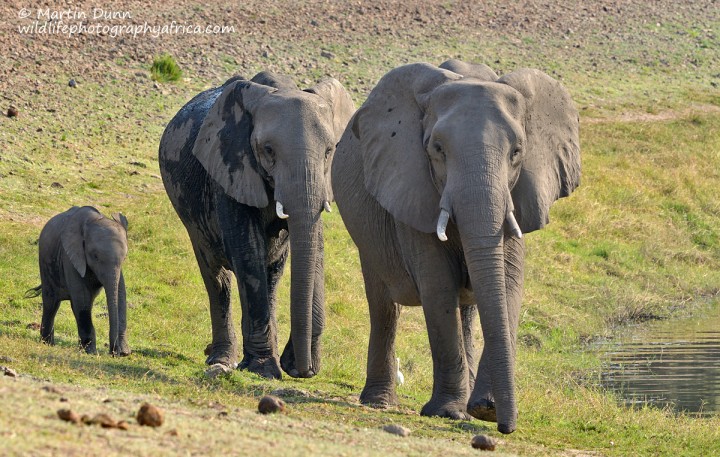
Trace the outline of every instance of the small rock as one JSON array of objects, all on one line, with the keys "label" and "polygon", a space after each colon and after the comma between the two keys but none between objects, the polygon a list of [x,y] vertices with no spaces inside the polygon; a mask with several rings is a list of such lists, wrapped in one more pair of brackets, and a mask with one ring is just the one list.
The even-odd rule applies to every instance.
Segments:
[{"label": "small rock", "polygon": [[281,412],[285,412],[285,402],[277,397],[266,395],[260,399],[258,406],[258,411],[262,414],[268,414]]},{"label": "small rock", "polygon": [[70,79],[68,83],[68,86],[72,88],[75,88],[77,86],[77,82],[73,79]]},{"label": "small rock", "polygon": [[322,50],[320,56],[329,59],[335,59],[336,56],[333,52]]},{"label": "small rock", "polygon": [[19,112],[17,108],[13,106],[10,106],[7,111],[7,117],[11,118],[13,117],[17,117],[19,114]]},{"label": "small rock", "polygon": [[409,436],[411,432],[410,430],[402,426],[395,424],[389,424],[391,425],[386,425],[382,428],[385,432],[403,437]]},{"label": "small rock", "polygon": [[63,402],[67,402],[69,401],[67,397],[62,397],[58,399],[60,400],[58,401]]},{"label": "small rock", "polygon": [[98,413],[92,419],[87,419],[88,416],[83,416],[85,419],[82,421],[88,425],[99,425],[104,428],[116,428],[118,423],[107,414],[103,413]]},{"label": "small rock", "polygon": [[224,376],[232,373],[233,369],[226,365],[217,363],[210,366],[205,372],[205,377],[209,379],[214,379],[220,376]]},{"label": "small rock", "polygon": [[179,436],[177,429],[172,429],[165,433],[167,434],[167,435],[176,437]]},{"label": "small rock", "polygon": [[16,371],[9,367],[1,366],[0,367],[0,371],[2,371],[3,372],[5,376],[13,377],[13,378],[18,376]]},{"label": "small rock", "polygon": [[139,410],[136,417],[137,421],[140,425],[144,425],[152,427],[158,427],[162,425],[164,421],[164,415],[162,411],[158,408],[148,403],[144,403]]},{"label": "small rock", "polygon": [[81,421],[81,417],[76,413],[69,409],[60,409],[56,412],[58,416],[61,420],[71,422],[78,425]]},{"label": "small rock", "polygon": [[496,439],[486,435],[481,434],[473,437],[471,444],[472,448],[490,451],[494,451],[497,443]]},{"label": "small rock", "polygon": [[123,420],[122,420],[117,423],[116,427],[119,429],[126,431],[129,429],[129,423]]}]

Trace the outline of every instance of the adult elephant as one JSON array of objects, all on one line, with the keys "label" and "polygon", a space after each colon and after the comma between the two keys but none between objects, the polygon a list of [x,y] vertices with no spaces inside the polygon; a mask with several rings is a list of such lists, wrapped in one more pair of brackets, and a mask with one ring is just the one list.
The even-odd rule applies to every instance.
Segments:
[{"label": "adult elephant", "polygon": [[[281,378],[280,366],[292,377],[313,377],[320,369],[319,339],[324,322],[323,232],[321,214],[331,201],[330,166],[337,142],[354,110],[350,96],[337,80],[327,79],[309,89],[299,90],[291,78],[263,72],[250,79],[232,78],[222,86],[202,92],[185,105],[167,126],[160,143],[159,162],[165,188],[177,213],[187,229],[209,298],[212,329],[212,339],[206,363],[234,367],[237,361],[237,347],[230,307],[230,270],[235,274],[240,292],[243,358],[238,366],[268,378]],[[279,359],[277,350],[276,289],[288,255],[288,247],[292,250],[291,271],[291,337]]]},{"label": "adult elephant", "polygon": [[[561,84],[538,70],[522,69],[499,78],[486,66],[450,61],[441,65],[454,71],[422,63],[402,66],[386,73],[351,120],[339,144],[332,170],[334,193],[341,215],[359,250],[371,320],[366,383],[360,399],[365,404],[387,404],[396,402],[394,341],[400,305],[423,305],[432,353],[434,384],[431,400],[423,407],[421,414],[460,418],[475,417],[498,422],[498,431],[510,434],[516,427],[517,412],[514,378],[515,347],[523,280],[524,246],[522,234],[542,228],[548,221],[549,206],[557,199],[569,195],[580,182],[578,115],[568,92]],[[471,395],[459,305],[477,303],[485,343]]]}]

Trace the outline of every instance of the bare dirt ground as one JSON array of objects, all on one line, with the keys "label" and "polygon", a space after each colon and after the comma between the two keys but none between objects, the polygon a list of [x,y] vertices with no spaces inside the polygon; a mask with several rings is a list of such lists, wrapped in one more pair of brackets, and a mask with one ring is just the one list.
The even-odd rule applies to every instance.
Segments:
[{"label": "bare dirt ground", "polygon": [[[718,16],[717,3],[710,1],[663,1],[614,0],[599,2],[569,2],[554,0],[459,2],[434,0],[421,2],[377,1],[329,1],[273,2],[251,0],[240,3],[180,1],[167,3],[130,0],[107,2],[93,0],[85,2],[63,1],[28,7],[27,2],[11,1],[0,4],[0,46],[4,57],[0,63],[0,96],[8,103],[22,106],[28,92],[39,91],[51,97],[59,76],[75,78],[78,82],[103,81],[111,78],[136,83],[138,76],[126,69],[140,66],[148,68],[154,55],[170,52],[192,75],[209,82],[224,80],[230,65],[238,71],[259,66],[302,74],[314,69],[329,72],[335,54],[322,51],[338,46],[354,48],[354,57],[340,62],[341,66],[351,66],[362,58],[364,44],[370,42],[411,48],[419,39],[437,38],[438,42],[459,37],[474,40],[478,45],[503,39],[507,46],[515,47],[514,54],[533,60],[535,54],[543,52],[543,44],[558,39],[566,40],[568,47],[583,55],[581,71],[600,72],[627,65],[621,54],[607,55],[625,44],[637,48],[650,59],[657,59],[664,43],[652,39],[652,27],[661,27],[667,22],[696,22],[699,35],[718,40],[709,26]],[[232,26],[236,32],[221,35],[176,33],[155,36],[151,30],[137,35],[114,36],[112,28],[98,34],[89,33],[71,36],[60,33],[18,33],[18,28],[46,22],[48,12],[69,12],[61,21],[69,25],[83,22],[87,25],[160,27],[174,24]],[[317,46],[299,54],[286,52],[285,47],[298,43],[311,43]],[[485,62],[498,68],[523,63],[521,58],[508,61]],[[359,79],[360,90],[368,91],[374,82]],[[114,19],[93,19],[100,13],[122,15]],[[694,64],[690,56],[682,65],[692,72]],[[687,31],[677,30],[678,38],[687,35]],[[76,18],[83,11],[87,17]],[[379,75],[390,68],[380,68]]]}]

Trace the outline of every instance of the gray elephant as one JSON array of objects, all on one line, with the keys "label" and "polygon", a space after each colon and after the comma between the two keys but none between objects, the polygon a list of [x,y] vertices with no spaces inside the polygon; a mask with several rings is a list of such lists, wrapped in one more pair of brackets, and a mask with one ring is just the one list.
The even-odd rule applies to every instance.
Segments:
[{"label": "gray elephant", "polygon": [[[238,355],[230,304],[230,271],[236,276],[240,294],[243,357],[238,367],[269,378],[281,378],[280,367],[292,377],[313,377],[320,369],[320,337],[324,324],[323,231],[321,215],[324,208],[329,211],[332,198],[330,167],[336,144],[355,108],[350,96],[336,79],[326,79],[310,89],[300,90],[289,77],[263,72],[250,79],[232,78],[221,87],[202,92],[185,105],[167,126],[160,143],[159,158],[161,173],[169,198],[188,232],[209,298],[212,329],[212,343],[207,349],[206,363],[235,366]],[[277,348],[276,291],[290,247],[291,251],[291,337],[279,359]]]},{"label": "gray elephant", "polygon": [[54,321],[61,301],[69,299],[77,323],[80,344],[88,354],[96,354],[96,338],[92,318],[92,305],[101,288],[105,290],[110,324],[109,333],[109,350],[112,355],[125,356],[130,354],[126,331],[127,325],[126,294],[122,266],[128,251],[127,232],[128,220],[120,213],[114,214],[111,219],[105,217],[93,207],[73,207],[51,218],[43,228],[38,241],[41,284],[37,287],[29,290],[26,296],[31,297],[42,294],[43,312],[40,332],[42,341],[54,345]]},{"label": "gray elephant", "polygon": [[[564,86],[538,70],[522,69],[498,78],[490,67],[449,60],[441,68],[422,63],[400,66],[384,76],[352,119],[339,143],[332,169],[334,195],[345,224],[359,251],[371,319],[366,382],[360,401],[367,404],[396,403],[394,342],[400,305],[422,305],[432,350],[434,384],[432,396],[420,414],[456,418],[474,417],[498,422],[498,431],[509,434],[516,428],[517,412],[514,377],[515,346],[523,284],[524,243],[521,235],[546,226],[550,207],[555,200],[569,195],[579,184],[580,168],[578,114]],[[461,307],[477,303],[485,342],[473,388],[467,362],[467,336],[462,333]]]}]

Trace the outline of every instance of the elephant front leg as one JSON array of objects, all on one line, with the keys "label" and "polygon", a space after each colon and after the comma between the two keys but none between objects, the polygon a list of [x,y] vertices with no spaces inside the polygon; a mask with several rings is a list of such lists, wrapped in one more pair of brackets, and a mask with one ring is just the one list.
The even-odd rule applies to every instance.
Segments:
[{"label": "elephant front leg", "polygon": [[[508,319],[512,349],[515,355],[515,350],[520,310],[522,300],[524,277],[524,239],[520,239],[506,235],[504,243],[506,290]],[[475,418],[491,422],[497,422],[495,404],[492,392],[492,386],[490,376],[491,369],[488,355],[484,347],[478,367],[476,382],[467,407],[469,413]]]},{"label": "elephant front leg", "polygon": [[87,354],[97,354],[96,343],[96,338],[94,326],[92,322],[92,303],[88,303],[84,301],[78,303],[71,300],[71,304],[78,328],[79,343],[80,347],[84,349]]},{"label": "elephant front leg", "polygon": [[395,350],[394,346],[398,320],[400,313],[400,306],[394,303],[385,285],[379,277],[363,268],[365,283],[366,294],[368,301],[371,327],[368,351],[366,383],[360,397],[361,403],[378,407],[384,407],[397,404],[396,384]]},{"label": "elephant front leg", "polygon": [[274,297],[270,294],[266,267],[261,264],[250,265],[246,263],[236,274],[240,291],[240,297],[242,312],[241,322],[243,338],[243,358],[238,367],[240,369],[251,371],[265,378],[278,379],[282,378],[277,350],[277,328]]},{"label": "elephant front leg", "polygon": [[456,296],[453,300],[445,296],[438,297],[434,300],[423,300],[423,307],[430,341],[433,363],[433,391],[431,399],[421,410],[421,415],[446,417],[454,419],[469,419],[466,409],[469,381],[461,323],[460,312]]}]

